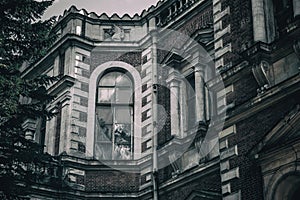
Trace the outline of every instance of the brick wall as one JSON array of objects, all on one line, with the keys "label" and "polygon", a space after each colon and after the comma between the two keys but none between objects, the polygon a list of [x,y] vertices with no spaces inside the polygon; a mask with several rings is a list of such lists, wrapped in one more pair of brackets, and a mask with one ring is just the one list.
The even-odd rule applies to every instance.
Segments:
[{"label": "brick wall", "polygon": [[85,187],[87,192],[106,192],[121,193],[128,192],[128,193],[132,192],[136,192],[139,190],[140,176],[138,173],[128,173],[120,171],[113,170],[97,171],[92,171],[88,170],[86,171],[85,182]]},{"label": "brick wall", "polygon": [[237,63],[237,60],[241,58],[239,55],[240,52],[243,51],[244,46],[253,43],[252,17],[251,0],[222,0],[222,9],[229,8],[230,12],[223,20],[222,23],[223,28],[228,27],[226,26],[230,25],[230,30],[231,30],[230,34],[224,35],[223,39],[223,43],[226,44],[231,43],[232,48],[232,52],[225,55],[224,60],[225,65],[232,61],[233,65]]},{"label": "brick wall", "polygon": [[232,83],[234,88],[233,92],[232,92],[227,95],[226,94],[226,99],[227,105],[233,103],[234,101],[234,105],[237,106],[242,104],[246,102],[250,99],[256,96],[257,96],[257,88],[259,88],[259,87],[251,71],[248,71],[246,75],[245,75],[237,81],[233,83]]},{"label": "brick wall", "polygon": [[239,155],[229,160],[230,166],[233,169],[239,167],[239,178],[237,179],[231,180],[231,191],[236,192],[240,190],[242,199],[248,200],[257,199],[263,199],[263,185],[262,180],[261,169],[255,161],[249,157],[249,153],[262,138],[297,104],[297,99],[299,99],[299,94],[298,94],[282,101],[277,104],[266,109],[236,124],[236,133],[228,137],[228,146],[229,148],[237,145]]},{"label": "brick wall", "polygon": [[213,14],[212,5],[209,5],[209,6],[200,12],[191,19],[185,22],[184,24],[178,31],[185,34],[189,36],[191,36],[196,30],[205,28],[211,26],[213,21]]},{"label": "brick wall", "polygon": [[141,53],[139,52],[102,52],[92,51],[91,54],[91,58],[90,62],[91,66],[91,72],[98,66],[104,63],[111,61],[122,61],[127,63],[133,66],[140,72],[141,72]]},{"label": "brick wall", "polygon": [[160,200],[183,200],[187,198],[193,191],[199,191],[203,190],[208,191],[212,191],[217,193],[221,193],[221,182],[220,177],[218,173],[214,173],[201,178],[188,184],[181,186],[180,187],[173,190],[172,190],[166,194],[162,194],[160,197]]}]

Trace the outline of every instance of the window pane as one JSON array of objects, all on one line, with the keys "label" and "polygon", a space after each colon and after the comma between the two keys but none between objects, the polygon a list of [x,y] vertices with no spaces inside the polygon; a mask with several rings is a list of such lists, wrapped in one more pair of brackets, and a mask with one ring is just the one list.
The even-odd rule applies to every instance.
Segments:
[{"label": "window pane", "polygon": [[116,91],[116,102],[119,103],[125,103],[129,104],[130,103],[131,105],[132,101],[132,94],[133,96],[131,88],[117,88]]},{"label": "window pane", "polygon": [[128,107],[116,107],[115,110],[115,123],[131,123],[132,121],[132,107],[126,106]]},{"label": "window pane", "polygon": [[99,142],[111,142],[112,140],[112,129],[111,131],[112,125],[110,124],[105,124],[104,120],[101,119],[97,121],[97,127],[95,135],[96,133],[96,141]]},{"label": "window pane", "polygon": [[114,158],[117,159],[131,159],[131,124],[115,124],[114,129]]},{"label": "window pane", "polygon": [[98,93],[98,103],[105,103],[114,102],[114,95],[115,89],[113,88],[99,88]]},{"label": "window pane", "polygon": [[113,122],[113,111],[111,107],[105,106],[98,106],[97,109],[97,119],[99,123],[101,120],[102,119],[106,125],[114,123]]},{"label": "window pane", "polygon": [[112,73],[109,73],[103,76],[100,81],[99,86],[115,86],[116,75],[115,72],[110,72]]},{"label": "window pane", "polygon": [[112,159],[112,143],[108,143],[96,142],[95,145],[95,157],[100,160],[108,160]]},{"label": "window pane", "polygon": [[132,83],[131,80],[126,74],[120,73],[116,78],[116,86],[117,86],[124,87],[122,86],[132,87]]}]

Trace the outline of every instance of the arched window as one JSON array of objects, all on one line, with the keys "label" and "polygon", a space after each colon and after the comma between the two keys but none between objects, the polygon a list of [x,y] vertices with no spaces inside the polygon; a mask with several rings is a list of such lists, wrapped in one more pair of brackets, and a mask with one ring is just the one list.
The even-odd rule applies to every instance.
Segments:
[{"label": "arched window", "polygon": [[100,160],[128,160],[133,158],[133,125],[134,113],[133,83],[132,79],[127,73],[120,71],[111,71],[106,73],[100,78],[97,89],[96,110],[96,119],[95,142],[95,157]]}]

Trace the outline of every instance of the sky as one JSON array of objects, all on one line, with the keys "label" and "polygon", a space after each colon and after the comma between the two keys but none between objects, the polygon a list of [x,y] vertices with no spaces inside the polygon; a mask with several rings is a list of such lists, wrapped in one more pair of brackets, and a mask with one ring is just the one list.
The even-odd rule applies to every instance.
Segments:
[{"label": "sky", "polygon": [[143,10],[148,8],[152,5],[156,5],[156,3],[160,0],[55,0],[54,4],[50,7],[48,9],[45,13],[43,17],[43,19],[47,19],[52,16],[58,16],[63,14],[64,10],[72,6],[70,5],[74,5],[79,9],[85,8],[88,12],[94,12],[99,15],[105,12],[106,13],[110,16],[114,13],[116,13],[120,16],[122,16],[126,13],[127,13],[131,16],[132,16],[136,13],[140,14]]}]

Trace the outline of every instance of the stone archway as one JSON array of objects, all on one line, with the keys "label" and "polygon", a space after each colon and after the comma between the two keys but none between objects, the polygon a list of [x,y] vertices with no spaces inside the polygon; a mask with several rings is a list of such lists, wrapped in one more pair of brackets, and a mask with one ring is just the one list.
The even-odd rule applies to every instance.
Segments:
[{"label": "stone archway", "polygon": [[300,174],[290,174],[285,176],[279,181],[279,182],[273,194],[273,199],[276,200],[298,200],[300,195]]}]

